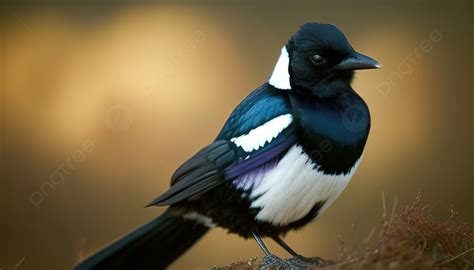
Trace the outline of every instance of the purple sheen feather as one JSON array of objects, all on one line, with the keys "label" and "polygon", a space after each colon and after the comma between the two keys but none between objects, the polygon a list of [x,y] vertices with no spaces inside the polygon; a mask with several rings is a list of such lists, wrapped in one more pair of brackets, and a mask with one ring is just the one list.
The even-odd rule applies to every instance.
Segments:
[{"label": "purple sheen feather", "polygon": [[248,172],[239,176],[234,180],[233,179],[233,184],[238,188],[245,190],[259,186],[263,179],[266,174],[277,166],[279,160],[278,158],[274,158],[274,159]]},{"label": "purple sheen feather", "polygon": [[291,146],[296,142],[296,138],[294,136],[290,136],[279,144],[269,149],[259,153],[241,162],[229,167],[224,170],[224,179],[229,180],[234,179],[255,169],[274,159],[287,150]]}]

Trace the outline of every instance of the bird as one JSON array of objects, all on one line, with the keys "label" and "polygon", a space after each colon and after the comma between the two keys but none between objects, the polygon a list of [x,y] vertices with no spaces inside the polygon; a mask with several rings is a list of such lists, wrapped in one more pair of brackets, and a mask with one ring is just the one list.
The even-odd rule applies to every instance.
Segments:
[{"label": "bird", "polygon": [[[375,60],[354,50],[341,30],[332,24],[311,22],[300,26],[283,47],[269,79],[251,93],[234,109],[213,142],[203,148],[177,168],[172,176],[169,188],[146,206],[168,207],[160,216],[106,247],[77,265],[75,270],[108,269],[165,269],[176,260],[212,228],[219,227],[246,239],[254,238],[264,254],[261,267],[273,266],[298,269],[308,259],[295,251],[281,239],[287,232],[299,229],[316,219],[332,204],[345,188],[359,165],[370,131],[370,115],[368,106],[351,86],[356,70],[381,68],[380,64]],[[293,261],[279,258],[270,251],[262,240],[266,237],[271,238],[292,256]]]}]

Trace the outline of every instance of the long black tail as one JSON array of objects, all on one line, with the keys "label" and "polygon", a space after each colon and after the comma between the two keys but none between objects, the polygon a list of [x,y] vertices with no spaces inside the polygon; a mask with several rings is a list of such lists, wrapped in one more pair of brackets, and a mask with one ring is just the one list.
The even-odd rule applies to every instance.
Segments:
[{"label": "long black tail", "polygon": [[107,270],[111,269],[118,270],[132,269],[149,270],[164,269],[196,242],[210,229],[195,221],[176,216],[167,211],[157,218],[149,223],[141,227],[95,254],[90,257],[75,267],[75,270]]}]

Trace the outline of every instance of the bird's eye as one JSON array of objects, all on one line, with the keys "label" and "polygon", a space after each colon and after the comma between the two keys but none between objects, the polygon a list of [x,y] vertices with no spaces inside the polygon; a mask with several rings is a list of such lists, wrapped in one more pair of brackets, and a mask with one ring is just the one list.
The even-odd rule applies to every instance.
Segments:
[{"label": "bird's eye", "polygon": [[325,63],[326,63],[326,59],[321,56],[317,54],[310,56],[310,59],[314,66],[315,65],[321,65]]}]

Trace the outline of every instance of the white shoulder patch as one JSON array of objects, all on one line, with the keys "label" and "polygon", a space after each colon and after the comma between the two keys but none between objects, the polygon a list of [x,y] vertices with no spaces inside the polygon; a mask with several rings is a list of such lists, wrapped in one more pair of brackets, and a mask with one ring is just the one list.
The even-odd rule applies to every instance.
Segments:
[{"label": "white shoulder patch", "polygon": [[284,114],[272,119],[271,120],[256,128],[251,130],[249,133],[236,137],[232,138],[231,140],[236,146],[241,147],[247,152],[251,152],[258,149],[263,146],[267,143],[269,143],[275,138],[286,128],[291,124],[292,120],[292,114]]},{"label": "white shoulder patch", "polygon": [[288,69],[289,69],[289,55],[287,50],[285,46],[281,49],[281,53],[271,76],[268,83],[276,88],[284,90],[290,90],[291,88],[290,81],[290,77]]}]

